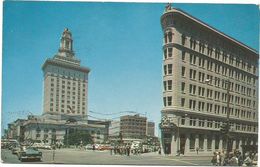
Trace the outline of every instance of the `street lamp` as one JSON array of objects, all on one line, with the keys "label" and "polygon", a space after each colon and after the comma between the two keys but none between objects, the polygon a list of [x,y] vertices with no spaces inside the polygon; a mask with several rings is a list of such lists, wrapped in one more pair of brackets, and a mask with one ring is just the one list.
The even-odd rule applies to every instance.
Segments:
[{"label": "street lamp", "polygon": [[[225,82],[226,85],[227,83],[227,111],[226,124],[225,131],[226,135],[227,149],[227,154],[231,151],[230,142],[229,143],[230,137],[229,139],[230,125],[230,118],[229,120],[230,115],[230,111],[229,107],[230,103],[230,86],[231,82],[229,80],[225,80],[223,79],[221,80]],[[208,83],[212,81],[214,79],[210,80],[212,79],[207,79],[206,78],[205,83]]]}]

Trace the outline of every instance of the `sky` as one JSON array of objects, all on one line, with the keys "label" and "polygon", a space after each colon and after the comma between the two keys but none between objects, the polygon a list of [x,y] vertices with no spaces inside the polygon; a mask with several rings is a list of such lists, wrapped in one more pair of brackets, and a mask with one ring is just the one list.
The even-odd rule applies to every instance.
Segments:
[{"label": "sky", "polygon": [[[81,65],[90,68],[88,93],[88,108],[90,116],[107,119],[119,117],[119,114],[111,115],[106,114],[128,111],[133,111],[145,115],[152,121],[156,122],[156,134],[158,130],[158,124],[160,120],[162,105],[162,41],[163,37],[160,20],[166,3],[129,3],[53,2],[29,2],[5,1],[3,5],[3,36],[2,77],[2,129],[7,128],[7,124],[19,118],[25,118],[30,113],[40,115],[43,111],[43,75],[41,67],[47,58],[52,58],[58,51],[61,35],[66,26],[72,33],[76,57],[81,60]],[[172,6],[180,9],[253,48],[259,51],[259,8],[255,5],[240,5],[202,4],[182,4],[174,3]]]}]

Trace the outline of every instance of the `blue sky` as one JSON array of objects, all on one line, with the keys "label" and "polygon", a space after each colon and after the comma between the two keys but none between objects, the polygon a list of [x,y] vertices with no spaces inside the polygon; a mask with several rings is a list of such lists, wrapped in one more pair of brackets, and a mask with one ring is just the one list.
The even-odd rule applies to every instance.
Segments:
[{"label": "blue sky", "polygon": [[[74,50],[82,65],[90,68],[91,72],[89,76],[89,94],[88,109],[97,112],[106,114],[124,111],[135,111],[143,114],[147,113],[148,119],[156,122],[157,127],[160,120],[160,112],[162,108],[162,32],[160,24],[160,17],[163,12],[165,4],[161,3],[86,3],[42,2],[10,2],[4,2],[3,28],[2,89],[2,127],[6,128],[8,123],[18,118],[25,118],[28,113],[42,114],[43,92],[43,76],[41,67],[45,60],[52,57],[58,51],[61,34],[66,26],[73,33],[74,45]],[[216,4],[212,5],[198,4],[174,4],[173,6],[181,9],[234,38],[257,50],[259,46],[259,14],[258,7],[254,5],[222,5]],[[88,114],[100,118],[113,118],[121,115],[115,115],[111,117],[90,113]]]}]

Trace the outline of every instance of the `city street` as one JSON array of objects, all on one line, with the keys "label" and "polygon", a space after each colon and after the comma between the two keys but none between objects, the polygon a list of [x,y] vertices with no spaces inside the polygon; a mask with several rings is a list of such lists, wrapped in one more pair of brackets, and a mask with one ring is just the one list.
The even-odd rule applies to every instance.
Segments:
[{"label": "city street", "polygon": [[[20,162],[17,157],[17,156],[12,154],[10,150],[6,149],[2,149],[2,155],[1,153],[3,163],[34,163],[53,164],[51,163],[60,164],[77,164],[100,165],[137,165],[135,164],[142,165],[160,165],[183,166],[209,166],[211,165],[210,161],[212,157],[198,157],[200,156],[192,157],[184,157],[186,156],[178,157],[160,155],[156,153],[149,153],[138,155],[132,155],[128,156],[124,155],[110,155],[110,151],[100,151],[68,149],[63,149],[52,151],[54,150],[41,150],[43,154],[43,158],[42,162]],[[54,162],[53,159],[53,153],[55,153],[54,156]]]}]

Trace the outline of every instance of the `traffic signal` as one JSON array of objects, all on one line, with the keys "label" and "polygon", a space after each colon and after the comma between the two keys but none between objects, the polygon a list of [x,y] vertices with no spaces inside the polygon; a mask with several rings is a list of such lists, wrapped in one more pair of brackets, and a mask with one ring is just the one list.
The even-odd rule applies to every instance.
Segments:
[{"label": "traffic signal", "polygon": [[227,134],[229,131],[229,126],[225,123],[223,124],[222,125],[220,131],[222,134]]}]

